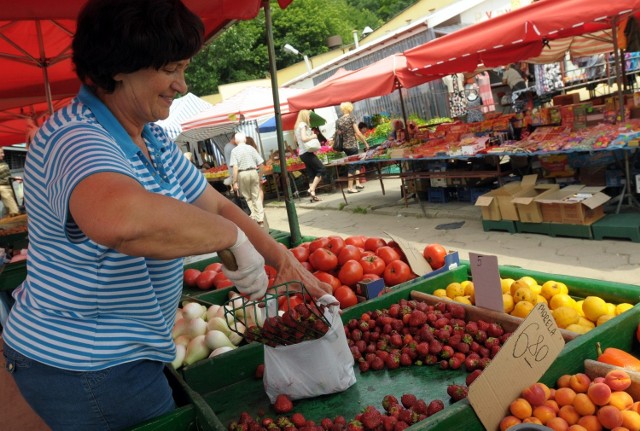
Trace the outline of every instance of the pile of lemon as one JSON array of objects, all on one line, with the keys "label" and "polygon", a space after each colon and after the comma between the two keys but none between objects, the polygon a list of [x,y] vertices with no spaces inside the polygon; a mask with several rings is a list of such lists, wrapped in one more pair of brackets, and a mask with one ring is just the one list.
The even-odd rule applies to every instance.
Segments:
[{"label": "pile of lemon", "polygon": [[[634,306],[629,303],[612,304],[596,296],[589,296],[584,299],[577,300],[570,296],[568,288],[565,283],[549,280],[540,285],[533,277],[524,276],[516,280],[509,278],[500,278],[503,299],[504,311],[511,315],[522,318],[526,317],[537,303],[544,302],[550,309],[558,327],[582,334],[630,309]],[[438,289],[433,292],[435,296],[446,298],[465,304],[475,304],[475,293],[472,281],[468,280],[459,283],[455,282],[451,283],[444,289]]]}]

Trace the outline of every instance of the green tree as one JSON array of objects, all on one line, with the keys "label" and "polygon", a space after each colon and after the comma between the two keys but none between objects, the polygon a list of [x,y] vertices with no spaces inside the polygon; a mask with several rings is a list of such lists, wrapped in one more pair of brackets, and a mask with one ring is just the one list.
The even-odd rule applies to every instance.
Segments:
[{"label": "green tree", "polygon": [[[376,29],[382,22],[370,10],[354,8],[345,0],[329,0],[320,2],[316,0],[295,0],[287,9],[281,10],[276,7],[272,7],[273,34],[276,53],[276,67],[280,69],[299,62],[301,58],[281,49],[287,42],[306,55],[312,56],[328,51],[327,37],[340,34],[345,44],[351,44],[353,29],[363,29],[366,25]],[[205,46],[202,51],[195,56],[187,72],[187,82],[192,93],[201,96],[217,92],[218,85],[254,79],[261,79],[268,75],[268,57],[264,14],[262,10],[255,20],[238,22],[219,37]]]}]

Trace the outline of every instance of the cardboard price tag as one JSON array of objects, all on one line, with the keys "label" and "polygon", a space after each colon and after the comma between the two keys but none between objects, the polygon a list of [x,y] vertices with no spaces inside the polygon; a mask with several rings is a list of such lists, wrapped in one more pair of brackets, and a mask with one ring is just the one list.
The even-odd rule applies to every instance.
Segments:
[{"label": "cardboard price tag", "polygon": [[427,274],[433,271],[432,269],[424,257],[421,250],[419,250],[405,239],[399,237],[383,231],[387,235],[394,241],[397,243],[404,253],[413,272],[419,276]]},{"label": "cardboard price tag", "polygon": [[497,430],[500,422],[508,413],[508,408],[511,402],[518,398],[523,390],[539,380],[544,373],[558,356],[565,344],[564,340],[546,304],[538,303],[529,315],[509,338],[488,366],[469,388],[468,399],[486,429],[491,430]]},{"label": "cardboard price tag", "polygon": [[469,257],[471,273],[475,292],[475,305],[481,307],[500,312],[504,312],[504,308],[497,256],[485,255],[469,252]]}]

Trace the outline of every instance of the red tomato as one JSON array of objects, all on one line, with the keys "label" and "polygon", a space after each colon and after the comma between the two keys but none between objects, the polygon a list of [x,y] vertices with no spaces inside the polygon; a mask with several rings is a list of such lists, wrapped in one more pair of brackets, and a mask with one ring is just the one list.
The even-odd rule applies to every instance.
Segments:
[{"label": "red tomato", "polygon": [[279,309],[283,311],[287,311],[290,309],[294,308],[299,304],[303,303],[304,301],[302,296],[298,294],[287,297],[283,295],[278,300],[279,305]]},{"label": "red tomato", "polygon": [[311,272],[315,271],[314,270],[314,269],[308,261],[304,261],[306,262],[301,262],[302,266],[307,270]]},{"label": "red tomato", "polygon": [[208,265],[204,268],[204,271],[210,270],[214,271],[219,272],[221,271],[222,263],[218,262],[215,262]]},{"label": "red tomato", "polygon": [[214,281],[214,285],[216,289],[221,289],[226,287],[233,286],[233,282],[230,281],[222,271],[215,276]]},{"label": "red tomato", "polygon": [[359,261],[361,257],[361,253],[359,248],[353,245],[346,244],[342,249],[338,255],[338,261],[339,265],[343,265],[346,261],[351,260],[357,260]]},{"label": "red tomato", "polygon": [[378,248],[386,245],[386,241],[384,239],[377,237],[370,237],[366,239],[364,247],[365,249],[366,250],[375,252]]},{"label": "red tomato", "polygon": [[364,250],[362,251],[361,252],[361,258],[363,258],[369,256],[376,256],[375,252],[373,251],[368,250]]},{"label": "red tomato", "polygon": [[358,261],[354,260],[350,260],[346,262],[341,268],[338,275],[339,280],[345,285],[349,286],[353,286],[360,281],[364,273],[362,265]]},{"label": "red tomato", "polygon": [[196,285],[196,280],[201,273],[202,272],[196,269],[191,268],[185,270],[183,275],[183,279],[184,283],[187,287],[195,287]]},{"label": "red tomato", "polygon": [[387,286],[394,286],[405,282],[410,279],[412,272],[408,264],[400,260],[395,260],[387,265],[383,274],[383,277]]},{"label": "red tomato", "polygon": [[338,259],[336,255],[329,250],[325,248],[318,248],[309,255],[309,261],[314,268],[323,271],[330,271],[336,268],[338,264]]},{"label": "red tomato", "polygon": [[330,241],[328,237],[321,237],[314,240],[310,242],[309,249],[310,253],[312,253],[316,250],[320,248],[328,248],[328,246]]},{"label": "red tomato", "polygon": [[328,237],[329,241],[329,245],[326,247],[330,250],[334,253],[334,254],[339,255],[340,252],[345,245],[345,243],[344,239],[339,236],[333,235]]},{"label": "red tomato", "polygon": [[275,281],[276,275],[277,277],[277,272],[275,268],[270,265],[266,265],[264,266],[268,279],[268,288],[272,287]]},{"label": "red tomato", "polygon": [[342,285],[342,284],[338,278],[333,275],[323,271],[316,271],[315,273],[314,271],[314,276],[319,280],[328,284],[332,287],[332,291],[334,291],[339,287]]},{"label": "red tomato", "polygon": [[199,289],[204,290],[211,290],[214,286],[214,280],[218,273],[218,272],[210,270],[205,270],[197,277],[196,281],[196,285]]},{"label": "red tomato", "polygon": [[373,254],[372,256],[367,256],[360,259],[360,264],[362,265],[364,273],[374,274],[378,275],[382,275],[385,269],[386,265],[382,258]]},{"label": "red tomato", "polygon": [[385,264],[389,264],[391,262],[395,260],[399,260],[401,257],[399,253],[390,246],[381,246],[376,251],[376,255],[380,257],[384,262]]},{"label": "red tomato", "polygon": [[300,262],[304,262],[307,261],[310,254],[309,249],[308,247],[298,246],[293,248],[292,247],[291,251],[296,259]]},{"label": "red tomato", "polygon": [[438,269],[445,265],[445,259],[447,252],[445,248],[439,244],[436,243],[432,244],[428,244],[423,251],[423,255],[433,270]]},{"label": "red tomato", "polygon": [[381,278],[379,275],[370,273],[365,273],[363,276],[361,281],[363,282],[368,281],[373,281]]},{"label": "red tomato", "polygon": [[350,287],[346,286],[341,286],[334,291],[334,296],[340,304],[340,308],[343,309],[357,304],[357,298],[355,293]]},{"label": "red tomato", "polygon": [[310,243],[308,240],[307,242],[301,243],[299,246],[303,247],[308,249],[310,245]]},{"label": "red tomato", "polygon": [[365,244],[366,237],[362,236],[363,235],[359,235],[357,236],[351,236],[346,238],[345,240],[345,244],[349,245],[353,245],[360,248],[364,248]]}]

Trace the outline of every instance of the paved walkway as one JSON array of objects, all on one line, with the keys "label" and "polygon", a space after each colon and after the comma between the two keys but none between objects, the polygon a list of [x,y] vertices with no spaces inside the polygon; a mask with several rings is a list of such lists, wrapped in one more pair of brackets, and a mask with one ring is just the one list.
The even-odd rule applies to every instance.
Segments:
[{"label": "paved walkway", "polygon": [[[468,259],[468,252],[496,255],[500,265],[512,265],[544,272],[634,284],[640,285],[640,244],[622,240],[590,240],[533,234],[498,232],[485,232],[482,227],[480,209],[469,203],[457,202],[442,204],[424,203],[425,215],[416,200],[411,200],[406,208],[401,195],[400,180],[383,180],[386,194],[382,195],[379,181],[368,181],[364,190],[357,194],[347,194],[348,206],[344,201],[339,189],[332,193],[319,193],[322,202],[311,203],[307,195],[294,199],[301,232],[303,236],[322,236],[336,234],[344,237],[352,235],[380,236],[386,239],[385,231],[413,242],[421,249],[428,243],[437,242],[452,250],[458,250],[461,259]],[[270,228],[287,232],[291,231],[284,202],[273,201],[266,203],[266,212]],[[460,227],[446,226],[454,223]]]}]

